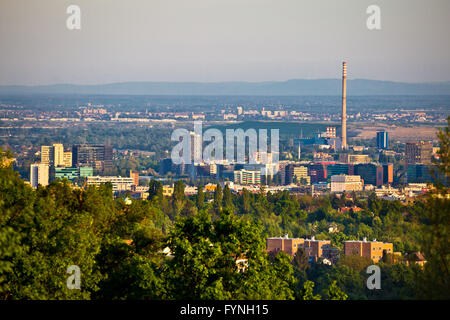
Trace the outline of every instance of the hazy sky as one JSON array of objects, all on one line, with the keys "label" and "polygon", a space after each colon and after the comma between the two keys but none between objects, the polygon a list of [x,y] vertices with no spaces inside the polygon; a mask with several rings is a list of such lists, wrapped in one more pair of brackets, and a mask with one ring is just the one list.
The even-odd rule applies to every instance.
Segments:
[{"label": "hazy sky", "polygon": [[[0,0],[0,85],[69,83],[86,84],[132,81],[263,81],[299,78],[340,78],[341,61],[348,60],[348,77],[412,82],[429,81],[450,81],[450,0],[202,0]],[[366,28],[367,8],[371,3],[381,7],[381,30],[371,31]],[[67,14],[66,9],[71,3],[81,7],[81,30],[68,30],[66,26]]]}]

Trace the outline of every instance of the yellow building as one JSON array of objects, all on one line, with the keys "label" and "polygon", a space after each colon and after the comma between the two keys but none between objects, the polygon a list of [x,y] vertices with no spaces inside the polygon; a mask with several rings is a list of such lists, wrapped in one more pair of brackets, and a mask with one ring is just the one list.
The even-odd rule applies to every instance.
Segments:
[{"label": "yellow building", "polygon": [[376,240],[370,241],[363,239],[362,241],[358,241],[352,240],[348,241],[344,241],[344,255],[358,255],[364,257],[370,258],[375,263],[379,262],[383,257],[383,253],[390,254],[394,254],[393,247],[393,243],[384,243]]},{"label": "yellow building", "polygon": [[164,185],[163,188],[163,196],[172,196],[174,191],[174,187],[172,186],[168,186]]},{"label": "yellow building", "polygon": [[59,143],[55,143],[50,146],[41,146],[41,164],[52,165],[56,167],[72,167],[72,152],[64,152],[64,148],[63,144]]},{"label": "yellow building", "polygon": [[301,181],[305,180],[307,185],[311,184],[310,183],[310,176],[308,176],[308,172],[307,167],[303,166],[294,167],[293,168],[293,177],[296,178],[297,183],[300,184]]}]

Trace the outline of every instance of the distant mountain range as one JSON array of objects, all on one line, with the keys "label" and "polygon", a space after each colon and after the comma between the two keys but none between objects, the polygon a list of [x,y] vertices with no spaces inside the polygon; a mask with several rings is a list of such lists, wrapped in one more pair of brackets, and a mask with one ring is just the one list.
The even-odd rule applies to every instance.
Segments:
[{"label": "distant mountain range", "polygon": [[[215,82],[211,83],[191,82],[129,82],[94,85],[81,85],[63,84],[36,86],[0,86],[0,94],[4,95],[15,94],[96,94],[149,95],[234,95],[277,96],[327,95],[341,95],[341,79],[318,79],[314,80],[294,79],[285,81],[249,82]],[[347,80],[347,96],[366,95],[450,95],[450,82],[409,83],[361,79]]]}]

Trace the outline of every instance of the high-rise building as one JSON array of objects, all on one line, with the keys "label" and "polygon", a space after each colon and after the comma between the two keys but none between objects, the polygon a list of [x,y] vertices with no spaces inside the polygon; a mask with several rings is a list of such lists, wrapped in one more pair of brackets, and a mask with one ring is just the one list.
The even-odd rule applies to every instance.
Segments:
[{"label": "high-rise building", "polygon": [[64,149],[63,144],[59,143],[56,143],[52,145],[53,155],[53,164],[55,167],[59,167],[64,166]]},{"label": "high-rise building", "polygon": [[103,145],[74,145],[72,149],[72,162],[74,167],[89,166],[93,167],[95,172],[99,172],[106,173],[112,170],[113,165],[112,158],[112,147]]},{"label": "high-rise building", "polygon": [[377,148],[380,149],[388,149],[388,132],[384,131],[380,131],[378,132],[377,133]]},{"label": "high-rise building", "polygon": [[332,164],[328,164],[327,167],[327,179],[329,179],[332,177],[330,176],[344,174],[346,175],[350,173],[349,170],[349,165],[347,164],[336,163]]},{"label": "high-rise building", "polygon": [[383,184],[392,184],[394,180],[394,175],[393,164],[383,164]]},{"label": "high-rise building", "polygon": [[63,155],[63,167],[71,167],[72,165],[72,152],[70,151],[66,152],[64,152]]},{"label": "high-rise building", "polygon": [[30,183],[33,188],[35,188],[39,185],[46,186],[49,184],[49,164],[37,163],[35,164],[31,164],[30,169]]},{"label": "high-rise building", "polygon": [[[51,152],[52,146],[41,146],[41,163],[43,164],[50,165]],[[53,158],[52,161],[53,163]]]},{"label": "high-rise building", "polygon": [[50,146],[41,146],[41,163],[56,167],[72,167],[72,152],[65,152],[63,144],[59,143],[55,143]]},{"label": "high-rise building", "polygon": [[342,149],[347,149],[347,141],[346,122],[347,118],[346,113],[346,89],[347,69],[347,63],[343,61],[342,80],[342,126],[341,130],[342,130],[341,136],[342,144]]},{"label": "high-rise building", "polygon": [[311,180],[312,184],[313,183],[321,182],[327,180],[327,164],[323,163],[314,163],[316,164],[312,164],[308,165],[309,173]]},{"label": "high-rise building", "polygon": [[421,142],[410,142],[406,143],[405,148],[405,158],[406,164],[430,164],[431,162],[433,147],[430,142],[419,141]]},{"label": "high-rise building", "polygon": [[364,180],[364,184],[370,184],[375,186],[379,186],[383,185],[383,167],[379,165],[378,165],[370,163],[366,164],[359,164],[355,165],[353,169],[353,174],[358,175]]}]

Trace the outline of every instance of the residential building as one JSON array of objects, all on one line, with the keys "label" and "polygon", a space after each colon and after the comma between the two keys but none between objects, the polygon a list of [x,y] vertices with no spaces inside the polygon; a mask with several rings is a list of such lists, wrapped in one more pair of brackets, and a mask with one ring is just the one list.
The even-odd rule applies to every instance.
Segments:
[{"label": "residential building", "polygon": [[36,164],[31,164],[30,169],[30,183],[33,188],[35,188],[39,185],[43,186],[47,186],[49,183],[49,166],[48,164],[38,163],[34,163]]},{"label": "residential building", "polygon": [[384,253],[393,254],[393,243],[385,243],[375,240],[371,241],[367,241],[365,237],[362,241],[356,240],[344,241],[344,255],[356,255],[369,258],[375,263],[379,262],[383,257]]},{"label": "residential building", "polygon": [[260,170],[248,170],[243,169],[236,171],[235,169],[234,174],[234,183],[239,184],[260,184],[261,180],[260,181],[261,177]]},{"label": "residential building", "polygon": [[72,152],[65,152],[63,144],[59,143],[55,143],[50,146],[41,146],[41,163],[56,167],[72,167]]},{"label": "residential building", "polygon": [[270,252],[277,252],[282,251],[291,256],[295,255],[299,248],[303,249],[310,259],[310,260],[316,260],[319,258],[330,258],[331,244],[331,240],[316,240],[313,236],[311,239],[297,238],[289,238],[287,234],[283,237],[272,237],[266,239],[267,251]]}]

